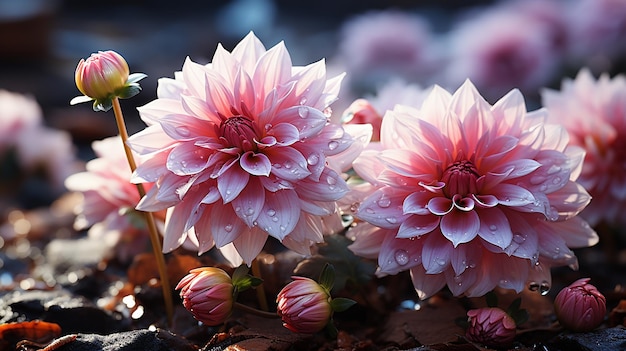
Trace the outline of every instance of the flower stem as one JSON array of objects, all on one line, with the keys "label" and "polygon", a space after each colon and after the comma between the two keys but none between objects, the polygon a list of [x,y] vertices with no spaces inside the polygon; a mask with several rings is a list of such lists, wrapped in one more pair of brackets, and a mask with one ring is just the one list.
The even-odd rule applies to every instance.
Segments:
[{"label": "flower stem", "polygon": [[[150,238],[160,277],[166,312],[168,325],[172,325],[173,309],[172,295],[169,280],[167,275],[164,256],[162,252],[162,247],[154,217],[151,212],[143,212],[148,228]],[[113,108],[117,125],[123,144],[124,149],[131,171],[134,172],[137,166],[129,146],[127,145],[128,135],[119,100],[116,96],[113,100]],[[136,184],[139,195],[143,197],[146,193],[142,183]]]},{"label": "flower stem", "polygon": [[270,318],[274,319],[276,318],[280,318],[280,316],[276,313],[268,312],[259,310],[255,308],[242,304],[238,302],[235,302],[234,307],[238,309],[258,316],[266,318]]},{"label": "flower stem", "polygon": [[[264,285],[262,284],[255,289],[257,295],[257,299],[261,310],[265,311],[269,311],[269,309],[265,292]],[[262,279],[258,258],[254,258],[251,265],[252,274],[256,277]]]}]

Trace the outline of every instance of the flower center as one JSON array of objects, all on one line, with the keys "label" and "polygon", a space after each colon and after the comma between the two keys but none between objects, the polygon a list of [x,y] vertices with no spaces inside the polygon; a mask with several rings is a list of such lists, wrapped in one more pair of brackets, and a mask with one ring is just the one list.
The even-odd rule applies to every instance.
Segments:
[{"label": "flower center", "polygon": [[257,128],[253,121],[247,117],[240,115],[232,116],[223,120],[220,125],[220,134],[222,139],[231,147],[236,147],[244,151],[250,151],[256,149],[256,145],[255,141],[257,138],[258,133]]},{"label": "flower center", "polygon": [[457,194],[464,197],[470,194],[474,194],[477,192],[476,181],[479,177],[476,167],[470,161],[465,160],[461,161],[458,161],[449,166],[443,173],[442,180],[446,185],[443,189],[445,195],[450,198]]}]

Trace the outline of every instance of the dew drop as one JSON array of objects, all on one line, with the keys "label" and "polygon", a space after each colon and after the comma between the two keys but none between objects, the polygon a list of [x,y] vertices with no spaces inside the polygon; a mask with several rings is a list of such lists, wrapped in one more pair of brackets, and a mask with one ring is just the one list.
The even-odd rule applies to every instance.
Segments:
[{"label": "dew drop", "polygon": [[554,165],[553,165],[547,170],[547,174],[550,175],[554,174],[561,171],[561,167]]},{"label": "dew drop", "polygon": [[253,208],[247,208],[246,212],[244,213],[248,216],[250,216],[254,214],[255,212]]},{"label": "dew drop", "polygon": [[271,217],[275,216],[276,212],[274,209],[268,209],[267,212],[266,212],[269,217]]},{"label": "dew drop", "polygon": [[489,230],[494,232],[497,231],[498,227],[497,226],[492,224],[492,225],[489,226]]},{"label": "dew drop", "polygon": [[391,202],[391,200],[383,195],[377,202],[378,206],[382,208],[387,208],[390,206]]},{"label": "dew drop", "polygon": [[183,137],[187,137],[191,135],[191,133],[188,127],[183,126],[179,126],[175,128],[175,130],[179,135]]},{"label": "dew drop", "polygon": [[368,208],[365,209],[365,213],[366,212],[369,214],[374,214],[375,212],[373,209],[368,207]]},{"label": "dew drop", "polygon": [[396,217],[390,216],[391,217],[386,217],[385,219],[388,223],[392,224],[396,224],[397,222],[397,221]]},{"label": "dew drop", "polygon": [[227,232],[231,232],[233,228],[233,225],[231,224],[227,224],[224,228],[225,231]]},{"label": "dew drop", "polygon": [[552,181],[555,185],[560,183],[561,181],[561,177],[555,177]]},{"label": "dew drop", "polygon": [[293,165],[292,164],[290,161],[286,161],[284,164],[284,167],[287,169],[291,169]]},{"label": "dew drop", "polygon": [[273,222],[278,222],[279,221],[278,217],[274,216],[275,217],[271,217]]},{"label": "dew drop", "polygon": [[520,245],[524,243],[526,239],[526,237],[524,235],[517,233],[513,236],[513,241]]},{"label": "dew drop", "polygon": [[312,154],[308,156],[307,161],[308,164],[313,166],[319,163],[319,159],[320,159],[318,155],[316,154]]},{"label": "dew drop", "polygon": [[340,144],[336,141],[330,141],[328,144],[328,149],[331,150],[331,151],[336,149],[339,145]]},{"label": "dew drop", "polygon": [[447,263],[446,262],[443,258],[436,258],[435,261],[438,265],[443,266]]},{"label": "dew drop", "polygon": [[406,265],[409,261],[409,256],[407,251],[402,249],[397,249],[394,254],[394,258],[397,263],[398,264],[402,266]]},{"label": "dew drop", "polygon": [[272,124],[269,123],[264,126],[266,132],[267,131],[268,131],[273,127]]},{"label": "dew drop", "polygon": [[544,296],[548,294],[550,290],[550,285],[546,280],[542,281],[539,287],[539,290],[540,294]]},{"label": "dew drop", "polygon": [[286,231],[286,227],[282,225],[279,227],[281,232],[285,232]]},{"label": "dew drop", "polygon": [[307,107],[303,106],[302,106],[298,108],[298,114],[300,117],[301,118],[307,118],[309,113],[309,109]]},{"label": "dew drop", "polygon": [[539,285],[538,283],[533,281],[529,283],[528,288],[531,291],[538,291],[540,286]]},{"label": "dew drop", "polygon": [[304,96],[300,99],[299,104],[301,105],[305,105],[307,102],[307,97]]}]

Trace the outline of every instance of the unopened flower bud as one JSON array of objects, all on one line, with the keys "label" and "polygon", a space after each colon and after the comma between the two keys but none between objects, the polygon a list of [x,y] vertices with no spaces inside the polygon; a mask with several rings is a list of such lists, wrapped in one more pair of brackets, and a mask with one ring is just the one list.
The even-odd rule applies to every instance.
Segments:
[{"label": "unopened flower bud", "polygon": [[344,122],[351,124],[371,124],[373,129],[372,141],[378,141],[380,138],[380,132],[382,121],[382,117],[367,99],[356,99],[344,112]]},{"label": "unopened flower bud", "polygon": [[606,298],[599,292],[597,288],[589,283],[590,278],[584,278],[576,281],[559,292],[554,303],[556,316],[562,326],[572,331],[579,332],[584,332],[593,330],[601,324],[606,314]]},{"label": "unopened flower bud", "polygon": [[512,317],[507,314],[504,310],[494,307],[488,307],[470,310],[467,313],[469,326],[466,331],[466,336],[468,340],[482,344],[491,347],[505,347],[511,344],[515,337],[516,333],[516,324]]},{"label": "unopened flower bud", "polygon": [[94,110],[99,111],[99,110],[106,111],[111,108],[111,100],[116,97],[123,98],[128,98],[134,96],[140,91],[140,86],[136,83],[146,76],[141,73],[130,74],[128,64],[122,56],[114,51],[101,51],[92,54],[89,58],[80,60],[75,71],[75,80],[78,90],[85,95],[73,98],[70,104],[74,104],[94,100]]},{"label": "unopened flower bud", "polygon": [[180,289],[180,295],[183,300],[183,304],[193,315],[198,320],[209,326],[213,326],[221,324],[230,316],[234,304],[232,280],[229,275],[221,269],[212,267],[204,267],[191,270],[189,274],[182,278],[176,287],[176,290]]},{"label": "unopened flower bud", "polygon": [[293,281],[285,286],[279,293],[277,297],[277,310],[283,321],[283,326],[294,332],[301,333],[314,333],[323,329],[329,322],[333,312],[330,302],[331,298],[328,292],[314,280],[303,277],[293,277]]}]

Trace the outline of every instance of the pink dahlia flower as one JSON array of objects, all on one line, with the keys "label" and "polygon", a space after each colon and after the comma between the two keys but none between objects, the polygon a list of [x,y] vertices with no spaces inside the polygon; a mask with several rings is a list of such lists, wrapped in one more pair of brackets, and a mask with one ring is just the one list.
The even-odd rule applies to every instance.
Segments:
[{"label": "pink dahlia flower", "polygon": [[444,80],[451,86],[458,86],[466,77],[472,80],[490,101],[494,101],[513,88],[517,88],[526,93],[534,93],[540,87],[544,86],[553,76],[559,57],[554,49],[553,34],[551,28],[540,23],[523,12],[505,11],[499,9],[486,12],[479,16],[471,16],[450,33],[450,43],[449,62],[444,73]]},{"label": "pink dahlia flower", "polygon": [[170,251],[182,244],[192,227],[201,253],[215,245],[221,247],[232,242],[246,263],[250,263],[260,251],[269,235],[281,241],[286,247],[307,255],[312,244],[323,241],[320,216],[331,214],[335,209],[335,202],[349,190],[341,175],[326,165],[327,156],[338,154],[351,146],[352,138],[337,124],[329,123],[328,107],[336,98],[343,75],[327,80],[324,60],[302,67],[293,66],[288,52],[282,42],[267,51],[254,34],[250,33],[229,53],[219,44],[211,64],[201,65],[188,60],[173,79],[160,79],[157,99],[139,108],[141,117],[149,125],[146,129],[130,137],[129,145],[147,160],[139,166],[133,178],[135,182],[153,182],[157,183],[140,202],[137,209],[152,211],[174,206],[164,232],[164,251]]},{"label": "pink dahlia flower", "polygon": [[499,308],[491,307],[469,310],[467,313],[469,325],[466,331],[466,336],[468,340],[482,344],[491,347],[508,347],[513,341],[516,334],[516,322],[505,311]]},{"label": "pink dahlia flower", "polygon": [[[136,186],[130,182],[131,172],[124,152],[121,138],[118,136],[92,142],[92,147],[97,157],[86,164],[86,171],[73,174],[64,181],[68,190],[83,193],[83,200],[77,211],[77,217],[74,225],[77,230],[89,229],[88,233],[90,237],[100,239],[109,246],[118,248],[118,258],[123,261],[131,259],[135,254],[144,251],[148,234],[142,215],[134,209],[140,199]],[[146,184],[146,188],[150,190],[151,184]],[[160,217],[163,221],[163,213]]]},{"label": "pink dahlia flower", "polygon": [[579,332],[585,332],[593,330],[601,324],[606,314],[606,298],[595,286],[589,283],[590,278],[584,278],[576,281],[559,292],[554,302],[555,312],[560,324],[564,327],[572,331]]},{"label": "pink dahlia flower", "polygon": [[620,75],[612,79],[607,75],[603,75],[596,81],[588,69],[582,69],[574,80],[568,79],[563,82],[561,91],[545,90],[542,93],[543,104],[550,110],[550,122],[562,124],[569,132],[572,144],[580,146],[587,151],[579,181],[593,197],[593,202],[580,214],[593,226],[602,221],[612,224],[626,224],[626,219],[623,214],[626,209],[626,180],[624,176],[626,157],[626,77]]},{"label": "pink dahlia flower", "polygon": [[215,326],[224,323],[232,312],[235,297],[233,296],[234,288],[231,278],[226,272],[221,269],[212,267],[202,267],[193,269],[188,274],[180,280],[175,289],[180,291],[180,296],[183,300],[183,304],[193,315],[198,320],[209,326]]},{"label": "pink dahlia flower", "polygon": [[379,274],[393,274],[410,269],[414,286],[421,299],[430,296],[447,284],[454,295],[480,296],[497,287],[521,291],[527,281],[539,282],[545,286],[550,283],[550,267],[564,265],[576,266],[578,261],[569,247],[584,247],[597,243],[597,234],[577,215],[590,201],[588,193],[576,182],[584,155],[582,148],[568,145],[568,135],[562,127],[545,123],[548,114],[544,109],[527,113],[521,92],[513,90],[492,106],[481,97],[469,79],[453,95],[436,86],[418,110],[400,105],[385,115],[381,130],[381,141],[378,149],[364,151],[354,164],[355,171],[365,180],[375,185],[376,190],[361,200],[355,215],[362,221],[352,229],[357,240],[351,247],[354,252],[367,257],[378,256]]}]

